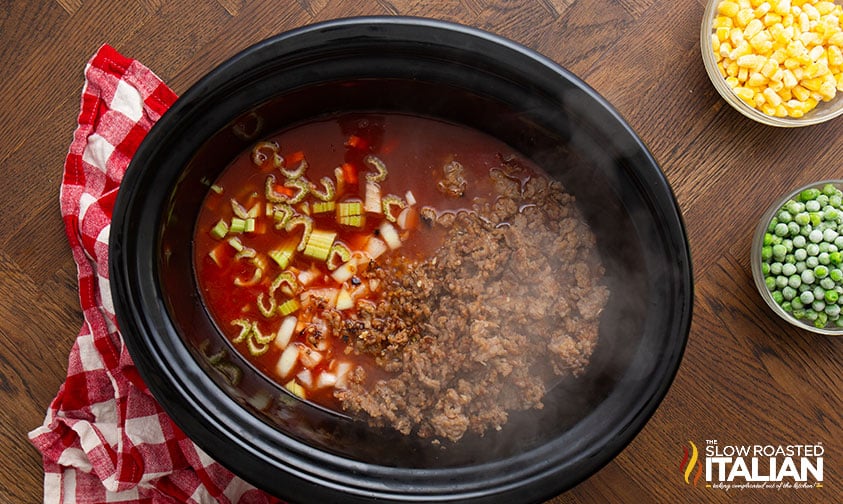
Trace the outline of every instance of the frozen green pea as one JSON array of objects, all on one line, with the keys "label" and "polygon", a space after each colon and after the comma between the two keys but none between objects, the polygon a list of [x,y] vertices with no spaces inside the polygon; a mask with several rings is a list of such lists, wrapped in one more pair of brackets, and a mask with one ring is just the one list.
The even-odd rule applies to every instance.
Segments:
[{"label": "frozen green pea", "polygon": [[774,262],[769,265],[769,272],[774,275],[778,275],[782,274],[782,266],[783,266],[781,262]]},{"label": "frozen green pea", "polygon": [[836,194],[829,197],[829,205],[836,208],[840,208],[843,204],[843,198],[838,194]]},{"label": "frozen green pea", "polygon": [[784,312],[791,313],[793,310],[792,303],[789,301],[784,301],[780,304]]},{"label": "frozen green pea", "polygon": [[786,247],[781,244],[777,244],[772,246],[772,257],[777,261],[783,261],[787,253]]},{"label": "frozen green pea", "polygon": [[786,224],[792,221],[793,217],[790,213],[789,211],[783,209],[778,212],[777,216],[779,223],[784,223]]},{"label": "frozen green pea", "polygon": [[[798,235],[800,236],[795,236],[792,240],[793,245],[797,248],[801,248],[805,247],[806,243],[806,239],[804,236]],[[765,245],[769,245],[771,243],[764,243]],[[798,234],[798,231],[795,233],[793,234]],[[765,240],[767,235],[765,233]]]},{"label": "frozen green pea", "polygon": [[821,287],[823,286],[817,285],[813,287],[812,291],[811,291],[815,299],[823,299],[825,295],[825,289]]},{"label": "frozen green pea", "polygon": [[803,309],[804,305],[799,298],[800,297],[795,297],[791,300],[791,304],[794,309],[794,310],[799,309]]},{"label": "frozen green pea", "polygon": [[829,196],[824,194],[820,194],[816,199],[816,201],[820,206],[821,207],[828,205],[829,200]]},{"label": "frozen green pea", "polygon": [[840,235],[835,230],[831,228],[828,228],[823,231],[823,235],[822,237],[823,241],[831,243],[835,242],[833,241]]},{"label": "frozen green pea", "polygon": [[819,211],[815,211],[813,212],[809,212],[810,224],[810,225],[815,227],[820,225],[822,222],[822,216]]},{"label": "frozen green pea", "polygon": [[806,224],[808,225],[801,226],[799,234],[805,237],[807,237],[813,229],[814,228],[810,225],[812,224]]},{"label": "frozen green pea", "polygon": [[817,320],[818,316],[817,312],[811,309],[806,309],[805,312],[805,318],[810,321],[812,322]]},{"label": "frozen green pea", "polygon": [[787,238],[785,238],[784,240],[783,238],[781,245],[784,246],[788,254],[794,250],[794,246],[791,239]]},{"label": "frozen green pea", "polygon": [[787,235],[789,232],[787,224],[785,223],[780,222],[775,226],[774,231],[774,236],[782,237]]},{"label": "frozen green pea", "polygon": [[838,247],[832,243],[830,244],[828,244],[827,251],[828,252],[830,253],[839,251]]},{"label": "frozen green pea", "polygon": [[821,279],[819,283],[820,287],[827,290],[831,290],[835,289],[835,283],[830,277],[826,277],[826,278]]},{"label": "frozen green pea", "polygon": [[821,193],[818,189],[814,188],[809,188],[801,191],[798,196],[798,200],[807,204],[808,201],[816,199]]},{"label": "frozen green pea", "polygon": [[[808,254],[806,249],[802,248],[800,248],[795,250],[793,254],[796,260],[799,261],[803,261],[807,258]],[[772,255],[772,247],[771,250],[770,254]]]},{"label": "frozen green pea", "polygon": [[829,197],[837,193],[837,189],[834,185],[834,184],[829,182],[829,183],[824,184],[821,191],[821,194],[827,196],[825,197]]},{"label": "frozen green pea", "polygon": [[[823,240],[823,232],[818,229],[813,229],[808,236],[808,240],[813,243],[817,244]],[[779,236],[784,236],[779,233],[779,224],[776,228],[775,234]],[[784,225],[784,229],[788,226]]]},{"label": "frozen green pea", "polygon": [[814,293],[809,290],[802,292],[799,297],[799,299],[803,304],[807,305],[812,304],[815,298],[813,294]]},{"label": "frozen green pea", "polygon": [[811,307],[814,311],[819,312],[823,312],[826,306],[825,302],[821,300],[816,300],[812,303]]},{"label": "frozen green pea", "polygon": [[806,267],[806,263],[803,261],[799,261],[795,264],[796,270],[796,272],[801,275],[801,273],[807,269]]},{"label": "frozen green pea", "polygon": [[834,317],[835,319],[840,316],[841,309],[840,305],[834,304],[827,304],[824,311],[830,317]]},{"label": "frozen green pea", "polygon": [[[810,224],[810,217],[808,212],[803,211],[794,215],[793,221],[800,226],[804,226]],[[773,229],[776,227],[773,225]],[[769,231],[772,232],[772,230]]]},{"label": "frozen green pea", "polygon": [[823,241],[818,244],[818,249],[820,253],[828,253],[829,243]]},{"label": "frozen green pea", "polygon": [[828,265],[831,263],[830,256],[831,255],[826,252],[821,252],[817,257],[819,264],[824,265]]},{"label": "frozen green pea", "polygon": [[799,288],[802,284],[801,275],[797,274],[794,274],[789,276],[788,280],[788,284],[791,288],[795,289]]},{"label": "frozen green pea", "polygon": [[778,304],[780,305],[782,304],[784,300],[782,292],[777,290],[778,291],[773,291],[771,294],[772,299]]},{"label": "frozen green pea", "polygon": [[822,328],[826,326],[828,321],[828,317],[826,313],[824,312],[819,312],[818,311],[816,320],[814,322],[814,326],[818,328]]},{"label": "frozen green pea", "polygon": [[821,207],[820,203],[816,200],[805,201],[805,206],[806,210],[810,213],[814,212],[818,212],[821,208]]},{"label": "frozen green pea", "polygon": [[767,231],[769,233],[773,233],[776,225],[778,224],[778,219],[775,217],[773,217],[770,222],[768,226]]},{"label": "frozen green pea", "polygon": [[823,208],[824,219],[827,221],[836,221],[840,216],[839,212],[833,207],[829,205]]},{"label": "frozen green pea", "polygon": [[788,285],[788,278],[782,275],[779,275],[775,277],[775,284],[776,288],[780,289]]},{"label": "frozen green pea", "polygon": [[843,254],[840,254],[842,253],[838,251],[834,251],[829,253],[829,262],[835,265],[839,265],[843,260]]},{"label": "frozen green pea", "polygon": [[763,261],[768,261],[771,259],[772,255],[772,246],[768,245],[767,246],[763,246],[761,250],[761,257]]},{"label": "frozen green pea", "polygon": [[795,264],[791,263],[784,263],[781,267],[780,273],[786,276],[790,277],[790,276],[795,274],[796,272],[796,268]]},{"label": "frozen green pea", "polygon": [[843,281],[843,270],[836,268],[834,268],[830,270],[829,275],[830,279],[834,281],[835,282],[839,282]]},{"label": "frozen green pea", "polygon": [[789,301],[794,299],[795,298],[797,294],[796,290],[788,285],[784,287],[783,287],[781,291],[782,295],[784,299]]},{"label": "frozen green pea", "polygon": [[835,303],[839,300],[839,295],[836,291],[832,290],[827,290],[824,295],[824,299],[826,303]]},{"label": "frozen green pea", "polygon": [[809,285],[814,283],[815,279],[813,272],[811,269],[805,269],[801,274],[801,279],[804,284],[809,284]]},{"label": "frozen green pea", "polygon": [[808,268],[812,269],[817,268],[815,267],[819,265],[819,261],[817,256],[811,256],[806,259],[805,263],[807,267]]},{"label": "frozen green pea", "polygon": [[[817,256],[819,253],[819,246],[815,243],[811,243],[807,244],[804,250],[806,250],[807,254],[810,256]],[[771,246],[771,255],[772,253],[772,247],[774,246]]]},{"label": "frozen green pea", "polygon": [[838,248],[839,249],[843,249],[843,236],[838,236],[834,241],[834,246],[835,244]]},{"label": "frozen green pea", "polygon": [[787,211],[794,215],[798,214],[804,210],[804,204],[791,199],[786,202],[784,206]]},{"label": "frozen green pea", "polygon": [[815,278],[822,279],[828,276],[829,272],[829,270],[826,266],[821,263],[814,268],[814,272]]}]

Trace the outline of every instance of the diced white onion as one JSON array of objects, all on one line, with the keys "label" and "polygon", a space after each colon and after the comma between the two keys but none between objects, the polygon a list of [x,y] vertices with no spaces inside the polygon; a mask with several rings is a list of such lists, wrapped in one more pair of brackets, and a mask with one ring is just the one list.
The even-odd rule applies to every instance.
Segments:
[{"label": "diced white onion", "polygon": [[376,259],[388,250],[387,244],[382,240],[378,238],[374,237],[370,237],[366,244],[365,253],[372,259]]},{"label": "diced white onion", "polygon": [[393,225],[387,221],[381,223],[379,228],[380,234],[382,238],[386,243],[389,248],[394,250],[401,246],[401,240],[399,235],[397,231]]},{"label": "diced white onion", "polygon": [[319,375],[316,381],[316,387],[319,388],[331,387],[335,386],[337,380],[337,376],[332,373],[326,371],[322,371]]},{"label": "diced white onion", "polygon": [[352,368],[352,364],[348,362],[342,361],[334,361],[334,372],[336,376],[336,380],[335,387],[340,388],[344,388],[347,386],[348,376]]},{"label": "diced white onion", "polygon": [[308,285],[318,278],[321,273],[315,267],[310,269],[301,271],[298,275],[297,279],[300,285],[304,286]]},{"label": "diced white onion", "polygon": [[383,212],[382,207],[381,187],[378,183],[367,179],[365,190],[364,207],[365,212],[380,214]]},{"label": "diced white onion", "polygon": [[289,315],[283,319],[276,336],[274,342],[276,346],[282,349],[286,349],[296,329],[297,321],[297,317],[293,315]]},{"label": "diced white onion", "polygon": [[299,350],[297,345],[289,345],[282,353],[276,366],[277,373],[283,378],[286,378],[292,371],[299,359]]},{"label": "diced white onion", "polygon": [[351,295],[346,288],[342,288],[339,292],[336,303],[336,310],[346,310],[354,307],[354,301]]},{"label": "diced white onion", "polygon": [[296,375],[296,377],[301,385],[306,388],[311,389],[313,388],[313,377],[312,373],[309,369],[305,368]]},{"label": "diced white onion", "polygon": [[338,283],[344,283],[357,273],[357,262],[353,259],[339,266],[332,274],[332,278]]},{"label": "diced white onion", "polygon": [[416,211],[410,207],[406,207],[401,211],[396,219],[396,223],[402,230],[406,230],[409,224],[408,220],[411,212]]},{"label": "diced white onion", "polygon": [[302,363],[305,367],[312,368],[319,364],[322,360],[323,356],[320,352],[307,348],[299,353],[299,358]]},{"label": "diced white onion", "polygon": [[408,206],[412,206],[416,204],[418,202],[417,201],[414,195],[411,190],[408,190],[405,195],[405,199],[408,205]]}]

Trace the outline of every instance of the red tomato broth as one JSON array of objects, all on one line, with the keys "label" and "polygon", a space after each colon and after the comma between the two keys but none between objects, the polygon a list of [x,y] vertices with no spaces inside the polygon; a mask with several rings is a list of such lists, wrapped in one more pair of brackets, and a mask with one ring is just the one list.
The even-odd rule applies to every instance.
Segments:
[{"label": "red tomato broth", "polygon": [[[382,195],[393,194],[405,199],[409,189],[417,201],[414,208],[430,207],[439,212],[467,210],[477,201],[488,201],[494,192],[489,170],[500,165],[501,157],[514,156],[515,152],[500,141],[476,130],[427,118],[397,114],[350,114],[335,118],[306,123],[276,134],[267,140],[278,145],[278,153],[294,163],[303,157],[308,165],[304,176],[319,189],[323,189],[320,179],[329,177],[336,181],[334,170],[339,167],[345,179],[358,178],[347,183],[343,193],[338,190],[334,201],[364,200],[366,175],[374,170],[365,161],[366,156],[375,155],[386,164],[388,175],[381,183]],[[230,341],[236,342],[242,328],[231,322],[241,319],[253,320],[263,336],[276,334],[285,316],[265,317],[255,301],[261,293],[266,297],[268,285],[284,270],[265,255],[267,251],[297,244],[302,233],[296,227],[290,231],[275,229],[272,216],[265,215],[266,201],[265,189],[267,176],[274,175],[279,189],[285,179],[270,157],[257,166],[250,150],[238,156],[223,172],[209,192],[198,217],[194,239],[194,256],[198,282],[206,306],[220,329]],[[335,211],[311,215],[314,229],[336,232],[336,240],[355,250],[363,249],[383,220],[367,213],[364,226],[358,228],[338,225]],[[418,224],[418,216],[406,230],[401,230],[402,246],[385,254],[399,254],[410,260],[428,257],[442,244],[442,230]],[[347,343],[338,338],[330,338],[322,360],[310,369],[313,378],[342,362],[365,367],[368,381],[373,382],[387,374],[375,365],[372,356],[346,353]],[[232,345],[266,375],[301,395],[290,383],[303,368],[300,361],[290,375],[281,378],[275,368],[283,351],[270,342],[264,354],[251,356],[247,345],[240,342]],[[259,210],[255,232],[228,233],[223,240],[213,237],[209,231],[221,220],[229,222],[235,215],[230,203],[233,197],[247,210],[258,204]],[[436,188],[444,166],[454,159],[462,164],[470,181],[461,198],[448,197]],[[306,290],[338,287],[324,261],[305,256],[298,250],[287,269],[297,272],[317,269],[318,273]],[[233,237],[262,257],[265,270],[256,285],[234,286],[236,280],[248,283],[257,267],[254,262],[236,259],[237,250],[226,242]],[[304,398],[335,410],[343,409],[333,395],[334,386],[304,388]],[[302,349],[313,347],[306,341],[300,320],[290,344]],[[301,317],[314,307],[310,305],[291,314]],[[375,298],[380,293],[370,292],[361,299]]]}]

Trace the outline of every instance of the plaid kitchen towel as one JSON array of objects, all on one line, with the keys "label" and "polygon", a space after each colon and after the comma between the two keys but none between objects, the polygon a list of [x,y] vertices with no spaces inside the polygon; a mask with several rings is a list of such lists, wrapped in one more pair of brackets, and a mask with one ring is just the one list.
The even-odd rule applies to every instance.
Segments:
[{"label": "plaid kitchen towel", "polygon": [[61,211],[78,273],[79,293],[84,322],[70,353],[66,379],[49,407],[44,423],[29,434],[30,440],[42,454],[44,467],[44,502],[69,504],[130,503],[269,503],[278,501],[233,475],[195,446],[161,409],[137,373],[117,327],[108,281],[108,239],[113,205],[123,175],[133,155],[147,132],[176,99],[174,92],[146,67],[104,44],[86,65],[78,125],[67,155],[60,196]]}]

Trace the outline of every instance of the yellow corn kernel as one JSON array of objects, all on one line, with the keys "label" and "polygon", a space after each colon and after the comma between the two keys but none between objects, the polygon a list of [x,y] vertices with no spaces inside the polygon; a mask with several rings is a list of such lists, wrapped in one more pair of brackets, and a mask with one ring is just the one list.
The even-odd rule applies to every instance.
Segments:
[{"label": "yellow corn kernel", "polygon": [[783,104],[779,104],[779,105],[775,107],[775,111],[773,115],[780,118],[785,117],[789,114],[786,108]]},{"label": "yellow corn kernel", "polygon": [[795,77],[792,71],[787,69],[782,72],[782,81],[786,89],[790,89],[797,85],[799,81]]},{"label": "yellow corn kernel", "polygon": [[829,45],[836,46],[839,48],[843,48],[843,31],[832,34],[828,39]]},{"label": "yellow corn kernel", "polygon": [[770,116],[774,116],[776,112],[776,107],[768,103],[766,103],[760,106],[760,110],[765,114]]},{"label": "yellow corn kernel", "polygon": [[780,15],[784,15],[790,12],[791,6],[791,0],[773,0],[771,3],[772,10],[776,13]]},{"label": "yellow corn kernel", "polygon": [[716,16],[713,22],[713,28],[716,29],[722,28],[731,29],[734,25],[733,21],[731,17],[723,16]]},{"label": "yellow corn kernel", "polygon": [[761,69],[766,61],[766,59],[762,56],[752,54],[742,56],[736,60],[739,67],[744,67],[752,69],[757,71]]},{"label": "yellow corn kernel", "polygon": [[778,69],[778,65],[775,61],[771,59],[767,59],[761,68],[760,72],[763,76],[767,78],[771,78]]},{"label": "yellow corn kernel", "polygon": [[810,93],[807,89],[800,85],[795,85],[791,90],[793,95],[799,102],[803,102],[807,101],[810,97]]},{"label": "yellow corn kernel", "polygon": [[773,12],[768,12],[763,16],[762,21],[764,25],[768,27],[772,26],[776,24],[782,24],[783,19],[782,16]]},{"label": "yellow corn kernel", "polygon": [[784,85],[780,80],[778,81],[770,81],[768,84],[768,88],[778,93],[780,91],[784,89]]},{"label": "yellow corn kernel", "polygon": [[810,3],[805,3],[802,7],[803,12],[806,14],[809,20],[816,21],[820,19],[820,14],[816,7]]},{"label": "yellow corn kernel", "polygon": [[815,78],[806,78],[801,80],[800,83],[803,87],[810,91],[819,92],[824,80],[820,76]]},{"label": "yellow corn kernel", "polygon": [[730,88],[735,88],[739,86],[740,82],[737,77],[726,77],[725,80],[727,84]]},{"label": "yellow corn kernel", "polygon": [[761,109],[766,105],[766,100],[763,94],[758,92],[754,88],[753,90],[754,94],[753,99],[753,104],[756,108]]},{"label": "yellow corn kernel", "polygon": [[770,3],[763,0],[763,2],[753,6],[754,10],[753,13],[755,18],[759,20],[770,11],[771,7]]},{"label": "yellow corn kernel", "polygon": [[741,99],[749,103],[754,103],[755,92],[751,89],[744,87],[738,87],[734,89],[737,96]]},{"label": "yellow corn kernel", "polygon": [[780,48],[776,50],[770,55],[770,59],[774,61],[779,65],[780,65],[787,59],[787,55],[785,50]]},{"label": "yellow corn kernel", "polygon": [[735,2],[726,0],[719,2],[717,9],[717,12],[722,15],[732,18],[736,16],[740,9],[739,5]]},{"label": "yellow corn kernel", "polygon": [[792,99],[793,99],[793,97],[792,92],[788,89],[783,89],[777,92],[777,93],[782,100],[786,102]]},{"label": "yellow corn kernel", "polygon": [[758,72],[752,72],[746,82],[748,86],[759,87],[768,84],[768,78]]},{"label": "yellow corn kernel", "polygon": [[743,29],[736,27],[730,30],[729,39],[733,46],[733,47],[737,47],[739,44],[745,40],[743,33]]},{"label": "yellow corn kernel", "polygon": [[750,39],[761,32],[764,28],[763,24],[760,20],[753,18],[746,26],[744,30],[744,37]]},{"label": "yellow corn kernel", "polygon": [[841,73],[836,76],[837,84],[837,90],[843,92],[843,73]]},{"label": "yellow corn kernel", "polygon": [[737,77],[739,70],[739,68],[736,62],[732,61],[726,68],[727,75]]},{"label": "yellow corn kernel", "polygon": [[767,88],[762,92],[764,96],[767,103],[775,107],[776,107],[782,103],[782,99],[776,92],[769,88]]},{"label": "yellow corn kernel", "polygon": [[835,11],[835,6],[834,2],[828,1],[819,1],[815,6],[817,10],[820,14],[824,16],[830,14]]},{"label": "yellow corn kernel", "polygon": [[745,67],[741,67],[738,72],[737,79],[741,82],[745,83],[748,81],[749,77],[749,69]]},{"label": "yellow corn kernel", "polygon": [[837,82],[835,77],[831,74],[827,74],[824,78],[822,84],[820,88],[819,93],[824,101],[829,101],[836,96],[836,90]]},{"label": "yellow corn kernel", "polygon": [[737,26],[743,27],[747,26],[749,22],[755,18],[754,11],[750,8],[742,8],[737,14],[734,18],[734,21]]},{"label": "yellow corn kernel", "polygon": [[729,38],[730,27],[718,27],[715,31],[715,35],[717,39],[721,42],[726,42]]}]

